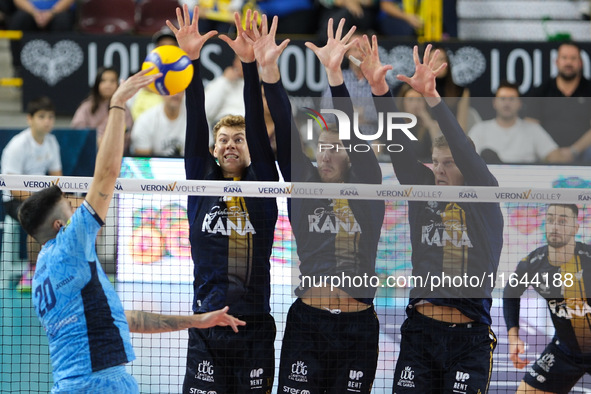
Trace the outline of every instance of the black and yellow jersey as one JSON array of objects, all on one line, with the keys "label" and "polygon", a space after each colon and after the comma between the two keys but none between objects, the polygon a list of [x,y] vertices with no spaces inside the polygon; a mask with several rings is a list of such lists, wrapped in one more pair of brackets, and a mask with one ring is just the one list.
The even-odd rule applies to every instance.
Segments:
[{"label": "black and yellow jersey", "polygon": [[[425,301],[436,305],[453,307],[476,322],[491,324],[490,310],[492,303],[492,294],[503,243],[503,217],[498,203],[451,202],[439,201],[408,201],[409,211],[408,216],[411,232],[412,256],[412,275],[417,279],[410,293],[410,306]],[[449,145],[455,164],[462,174],[465,186],[498,186],[498,182],[476,151],[444,101],[430,109]],[[396,176],[402,185],[435,185],[435,178],[431,169],[419,161],[406,136],[401,133],[393,133],[393,142],[403,145],[405,149],[400,152],[391,152],[390,156]],[[396,108],[389,93],[381,97],[376,97],[376,107],[383,112],[395,112]]]},{"label": "black and yellow jersey", "polygon": [[559,340],[557,344],[567,354],[582,354],[591,355],[591,246],[577,241],[574,255],[568,262],[558,265],[551,264],[548,258],[548,246],[544,246],[535,250],[519,262],[515,271],[515,280],[508,281],[504,291],[503,307],[505,320],[508,328],[519,327],[520,303],[520,297],[530,285],[540,295],[546,299],[555,331],[555,337]]},{"label": "black and yellow jersey", "polygon": [[[294,293],[300,297],[309,287],[325,287],[325,279],[329,281],[326,287],[330,287],[332,277],[343,279],[336,287],[346,292],[352,297],[367,304],[372,304],[376,288],[359,282],[359,278],[367,278],[375,276],[375,264],[379,239],[385,211],[384,201],[351,199],[346,198],[359,192],[347,183],[368,184],[380,184],[382,180],[382,173],[376,157],[371,149],[357,151],[351,149],[347,151],[350,163],[350,167],[340,192],[339,198],[292,198],[288,200],[290,221],[297,246],[297,257],[300,262],[300,284]],[[297,129],[293,127],[289,101],[280,81],[274,84],[264,84],[266,97],[276,125],[276,134],[279,166],[286,181],[322,183],[316,167],[304,152],[301,138]],[[339,98],[334,100],[335,107],[352,117],[353,109],[346,85],[331,86],[332,97]],[[343,141],[344,145],[368,144],[351,132],[351,141]],[[303,183],[301,194],[314,194],[318,191],[311,187],[307,188]]]},{"label": "black and yellow jersey", "polygon": [[[207,312],[230,306],[229,313],[236,315],[248,315],[270,313],[270,259],[277,216],[277,206],[275,198],[263,198],[191,195],[188,199],[188,215],[192,256],[194,263],[194,312]],[[198,59],[193,62],[195,73],[193,80],[186,92],[187,122],[185,160],[185,172],[188,180],[219,180],[225,182],[224,189],[230,192],[239,192],[240,187],[233,181],[278,181],[278,175],[264,120],[262,98],[256,63],[243,64],[245,82],[244,93],[247,143],[252,161],[239,179],[225,179],[216,161],[209,151],[209,131],[204,108],[204,94]]]}]

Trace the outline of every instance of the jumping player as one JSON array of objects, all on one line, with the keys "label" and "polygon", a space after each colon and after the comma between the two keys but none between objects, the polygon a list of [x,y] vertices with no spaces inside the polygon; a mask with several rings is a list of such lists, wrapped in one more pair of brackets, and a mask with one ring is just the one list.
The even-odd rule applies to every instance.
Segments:
[{"label": "jumping player", "polygon": [[549,204],[546,215],[546,237],[548,244],[536,249],[518,263],[515,272],[516,281],[507,282],[503,297],[503,311],[509,337],[509,356],[515,367],[522,370],[530,361],[519,357],[525,350],[525,345],[519,336],[520,297],[529,286],[528,281],[537,293],[546,299],[555,331],[554,337],[537,360],[529,367],[516,393],[567,393],[585,373],[591,373],[591,308],[589,304],[591,293],[591,285],[591,246],[575,241],[575,236],[579,229],[578,218],[578,207],[575,205]]},{"label": "jumping player", "polygon": [[65,198],[58,185],[46,188],[25,200],[19,210],[19,220],[24,229],[43,246],[38,258],[36,271],[33,280],[33,301],[36,312],[47,334],[53,369],[54,385],[51,393],[84,393],[89,392],[112,393],[139,393],[137,381],[125,371],[124,365],[135,358],[130,339],[130,331],[146,333],[175,331],[191,327],[207,328],[214,325],[231,326],[235,330],[245,323],[226,314],[227,308],[208,314],[196,316],[167,316],[137,311],[124,311],[121,302],[103,270],[96,254],[95,243],[98,231],[104,223],[120,169],[123,152],[125,127],[125,102],[141,88],[148,85],[161,75],[145,76],[151,69],[136,74],[120,85],[110,101],[109,115],[103,141],[97,155],[93,180],[82,206],[74,212],[70,200]]},{"label": "jumping player", "polygon": [[[218,305],[229,305],[231,313],[246,321],[248,329],[241,330],[238,336],[226,329],[190,330],[186,374],[183,387],[183,393],[206,392],[229,393],[270,393],[273,385],[275,352],[274,345],[276,329],[274,320],[270,314],[270,258],[277,215],[276,200],[269,198],[249,198],[225,196],[189,196],[188,211],[192,257],[194,261],[194,293],[193,312],[203,313],[219,309]],[[209,129],[204,106],[204,92],[200,70],[200,51],[206,41],[217,33],[213,31],[202,35],[198,31],[199,8],[195,7],[192,22],[186,4],[182,12],[177,8],[178,30],[170,21],[166,22],[175,34],[179,45],[192,59],[195,71],[193,79],[186,93],[187,116],[185,166],[187,179],[218,180],[230,183],[234,181],[279,181],[275,161],[266,130],[259,79],[252,46],[242,38],[243,29],[240,18],[236,13],[236,26],[238,34],[235,40],[222,36],[241,60],[245,78],[244,95],[246,118],[231,115],[221,119],[214,128],[214,151],[211,155],[208,148]],[[247,32],[251,27],[249,12],[246,17]]]},{"label": "jumping player", "polygon": [[[344,393],[353,388],[356,393],[370,393],[375,375],[378,353],[379,323],[373,307],[374,288],[357,289],[350,287],[313,286],[303,278],[317,278],[334,275],[338,276],[359,277],[375,275],[375,258],[385,209],[382,201],[355,200],[331,198],[303,199],[291,198],[289,212],[300,262],[301,282],[296,291],[298,298],[292,305],[288,313],[282,346],[279,376],[279,392]],[[263,15],[261,36],[253,29],[255,56],[261,68],[263,83],[270,111],[275,123],[279,166],[286,181],[341,183],[381,183],[382,175],[377,159],[371,149],[359,152],[345,148],[345,144],[368,144],[355,136],[349,141],[340,141],[338,131],[330,128],[320,132],[316,155],[317,168],[304,153],[297,128],[291,129],[291,111],[289,101],[280,80],[277,59],[287,43],[275,44],[276,16],[268,33],[266,16]],[[322,49],[309,42],[305,45],[314,51],[326,70],[333,97],[347,98],[335,101],[335,107],[352,117],[353,109],[341,72],[341,64],[344,54],[353,44],[350,40],[355,28],[343,35],[344,18],[334,34],[332,18],[328,26],[328,41]]]},{"label": "jumping player", "polygon": [[[401,327],[402,338],[401,348],[395,371],[393,393],[451,392],[458,389],[464,392],[487,392],[492,366],[492,353],[496,345],[496,339],[490,328],[491,322],[492,285],[484,283],[480,288],[443,286],[432,291],[427,283],[411,288],[406,320]],[[427,201],[409,201],[409,222],[411,231],[413,276],[425,279],[431,276],[481,276],[491,273],[496,274],[502,246],[503,218],[498,204]],[[390,153],[396,175],[401,184],[417,185],[498,186],[497,182],[435,89],[436,74],[445,67],[445,63],[435,69],[433,60],[421,65],[416,45],[413,54],[416,69],[412,79],[399,74],[398,79],[405,82],[424,96],[444,135],[434,141],[432,155],[433,169],[418,161],[407,137],[402,133],[393,133],[393,142],[404,146],[403,151]],[[373,37],[372,44],[365,35],[360,45],[363,53],[362,69],[372,88],[378,113],[396,110],[391,95],[384,76],[391,66],[382,66],[379,60],[377,38]],[[423,59],[429,59],[431,46],[427,45]]]}]

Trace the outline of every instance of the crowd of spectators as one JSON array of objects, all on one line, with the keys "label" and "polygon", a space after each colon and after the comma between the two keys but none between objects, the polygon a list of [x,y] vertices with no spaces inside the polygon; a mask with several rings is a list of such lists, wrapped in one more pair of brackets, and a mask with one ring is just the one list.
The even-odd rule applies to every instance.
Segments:
[{"label": "crowd of spectators", "polygon": [[[586,100],[564,103],[564,112],[575,125],[563,131],[561,116],[550,116],[544,105],[556,105],[545,101],[524,103],[530,98],[520,98],[518,90],[510,85],[501,85],[491,106],[496,111],[493,119],[483,121],[478,111],[471,103],[469,86],[460,86],[454,81],[450,59],[442,44],[436,62],[449,64],[437,79],[437,89],[457,118],[464,131],[475,141],[477,150],[491,162],[505,162],[586,163],[590,161],[591,124],[586,113]],[[281,20],[279,34],[316,34],[321,40],[327,20],[345,17],[348,23],[356,25],[361,32],[415,38],[423,23],[420,17],[405,10],[402,0],[258,0],[255,6],[268,15],[277,15]],[[174,128],[185,119],[182,94],[166,100],[144,88],[130,101],[126,116],[127,129],[126,152],[132,155],[182,156],[184,149],[181,133],[170,133],[166,139],[154,127]],[[55,31],[76,29],[76,2],[72,0],[0,0],[0,24],[9,29]],[[579,47],[573,43],[559,45],[556,66],[559,74],[529,95],[536,97],[574,97],[583,98],[591,96],[591,84],[582,75],[582,60]],[[104,66],[98,70],[95,82],[86,98],[80,97],[81,103],[71,122],[71,128],[96,128],[98,147],[104,129],[109,99],[119,82],[118,70]],[[244,104],[239,96],[231,93],[241,90],[244,83],[239,60],[224,68],[223,74],[206,84],[206,113],[210,125],[226,114],[244,114]],[[400,109],[415,114],[418,122],[413,131],[418,139],[416,146],[418,155],[427,162],[430,158],[430,141],[439,135],[440,129],[414,91],[406,86],[396,87]],[[217,22],[235,11],[247,6],[243,0],[220,0],[207,3],[211,9],[204,10],[203,15],[213,15],[211,27],[227,32],[234,25],[229,20],[226,26]],[[345,83],[354,96],[368,97],[369,86],[356,64],[350,63],[344,69]],[[446,37],[457,37],[456,1],[444,1],[442,19]],[[378,116],[369,102],[355,104],[360,116],[360,130],[370,135]],[[177,45],[174,35],[166,26],[153,35],[153,45]],[[11,47],[14,67],[18,70],[18,40],[14,40]],[[515,153],[515,138],[525,143],[529,153]],[[322,107],[329,107],[325,100],[331,98],[327,85],[322,94]],[[273,125],[269,116],[269,136],[273,140]],[[192,7],[196,0],[179,0],[179,4],[189,3]],[[150,124],[152,131],[138,129]],[[350,54],[359,57],[354,48]],[[205,22],[199,27],[208,27]],[[509,96],[499,94],[509,92]]]},{"label": "crowd of spectators", "polygon": [[[196,0],[178,0],[179,5],[188,4],[191,10],[194,5],[200,5],[202,20],[198,26],[202,31],[216,30],[221,33],[231,32],[234,27],[234,11],[240,12],[246,7],[254,6],[269,17],[277,15],[281,21],[277,34],[316,34],[320,39],[325,38],[327,20],[331,18],[338,20],[343,17],[347,19],[347,25],[356,25],[358,29],[387,36],[400,37],[416,37],[425,24],[415,10],[409,12],[404,9],[403,0],[260,0],[253,2],[242,0],[215,0],[204,2]],[[0,26],[13,30],[36,31],[69,31],[81,28],[77,19],[80,11],[76,0],[0,0]],[[447,0],[443,2],[442,16],[444,37],[457,38],[457,25],[456,0]],[[13,51],[18,51],[18,42],[15,41]],[[125,0],[139,4],[144,0]]]}]

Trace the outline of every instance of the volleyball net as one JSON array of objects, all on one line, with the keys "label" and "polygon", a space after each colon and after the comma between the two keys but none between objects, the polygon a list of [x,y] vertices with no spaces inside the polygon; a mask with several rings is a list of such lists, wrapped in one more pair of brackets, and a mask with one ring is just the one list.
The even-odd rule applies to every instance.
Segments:
[{"label": "volleyball net", "polygon": [[[548,204],[577,204],[579,229],[575,235],[577,242],[591,242],[590,178],[586,167],[490,165],[491,170],[502,187],[402,186],[397,183],[390,164],[382,164],[383,181],[381,185],[260,182],[185,181],[182,160],[124,158],[121,177],[118,181],[106,224],[97,238],[97,252],[106,272],[112,274],[114,284],[125,308],[165,314],[191,314],[193,299],[193,267],[187,217],[187,195],[276,198],[279,214],[275,227],[271,266],[271,309],[277,325],[275,348],[277,368],[288,309],[295,299],[294,289],[301,281],[297,249],[288,218],[288,199],[374,200],[378,203],[385,202],[385,216],[382,225],[376,260],[376,283],[369,283],[375,290],[375,306],[380,322],[380,331],[378,368],[373,388],[374,394],[391,392],[396,360],[400,349],[400,326],[406,317],[405,312],[410,288],[415,284],[412,279],[410,226],[408,220],[408,201],[447,201],[483,203],[499,202],[504,220],[503,247],[498,271],[477,279],[494,284],[492,313],[493,329],[498,338],[490,392],[514,392],[526,370],[517,370],[508,358],[508,341],[502,310],[502,288],[516,278],[512,276],[519,261],[537,248],[547,244],[545,219]],[[45,333],[37,320],[30,295],[15,292],[15,278],[19,276],[27,261],[19,226],[6,215],[2,223],[2,277],[0,355],[1,392],[49,392],[52,384],[51,366]],[[185,373],[188,331],[165,334],[131,334],[137,359],[128,365],[128,369],[138,381],[142,393],[180,393]],[[521,336],[527,344],[526,358],[535,361],[555,333],[546,301],[530,289],[523,296],[521,302]],[[87,189],[92,179],[73,177],[0,176],[1,189],[38,190],[56,183],[65,192],[82,195]],[[574,392],[584,392],[591,384],[588,376],[575,385]],[[537,277],[537,281],[552,281],[557,278]],[[269,212],[250,212],[250,215],[265,215]],[[451,286],[460,286],[450,277]],[[461,238],[447,241],[461,243]],[[363,281],[352,285],[366,286]]]}]

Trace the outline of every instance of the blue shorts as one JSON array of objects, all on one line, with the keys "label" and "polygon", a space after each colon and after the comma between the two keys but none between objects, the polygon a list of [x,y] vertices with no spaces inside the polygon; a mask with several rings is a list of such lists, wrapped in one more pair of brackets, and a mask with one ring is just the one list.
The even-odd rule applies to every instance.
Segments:
[{"label": "blue shorts", "polygon": [[582,378],[585,373],[591,373],[591,357],[579,355],[572,356],[568,355],[557,346],[557,341],[555,338],[544,350],[541,356],[528,369],[523,379],[530,386],[542,391],[557,393],[568,393],[573,386]]},{"label": "blue shorts", "polygon": [[55,383],[52,389],[51,393],[68,394],[89,394],[93,393],[110,394],[140,394],[138,385],[136,381],[130,374],[126,372],[125,366],[116,366],[89,374],[61,380]]},{"label": "blue shorts", "polygon": [[434,320],[413,310],[401,327],[401,338],[400,352],[396,365],[393,389],[393,394],[408,393],[487,393],[490,381],[493,358],[493,352],[496,346],[496,337],[488,325],[480,323],[471,323],[455,324]]},{"label": "blue shorts", "polygon": [[279,375],[279,393],[326,393],[330,394],[357,393],[370,393],[375,376],[378,358],[379,322],[373,307],[357,312],[340,313],[336,314],[307,305],[298,298],[288,312],[282,345]]}]

